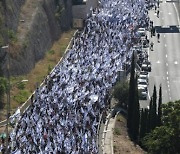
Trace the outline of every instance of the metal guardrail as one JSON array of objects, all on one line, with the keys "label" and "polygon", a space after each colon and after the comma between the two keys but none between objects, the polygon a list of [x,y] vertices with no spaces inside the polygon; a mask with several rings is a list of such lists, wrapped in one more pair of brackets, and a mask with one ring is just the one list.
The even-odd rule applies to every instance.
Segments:
[{"label": "metal guardrail", "polygon": [[97,131],[96,135],[97,133],[97,137],[96,141],[98,150],[99,151],[100,144],[99,141],[100,130],[102,121],[102,115],[101,113],[100,118],[98,125]]},{"label": "metal guardrail", "polygon": [[[67,47],[66,48],[63,58],[62,56],[59,61],[55,66],[50,73],[50,74],[54,71],[55,67],[61,63],[64,57],[67,53],[70,48],[72,47],[72,43],[73,43],[75,37],[76,37],[78,30],[76,30]],[[27,110],[32,103],[32,100],[31,99],[35,93],[35,90],[27,100],[26,102],[21,105],[23,106],[20,106],[20,111],[21,115]],[[2,127],[6,125],[7,124],[7,120],[7,119],[0,122],[0,127]],[[49,77],[47,76],[42,82],[39,87],[41,87],[45,84],[45,80]]]}]

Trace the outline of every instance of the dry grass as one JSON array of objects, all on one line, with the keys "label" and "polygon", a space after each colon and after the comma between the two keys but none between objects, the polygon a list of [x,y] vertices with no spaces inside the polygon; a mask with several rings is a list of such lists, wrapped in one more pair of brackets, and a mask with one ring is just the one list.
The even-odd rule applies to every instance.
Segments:
[{"label": "dry grass", "polygon": [[[35,68],[31,70],[31,72],[26,75],[22,76],[15,77],[11,77],[11,84],[15,83],[24,79],[27,79],[28,81],[25,85],[24,91],[25,90],[27,91],[29,95],[27,98],[28,98],[35,89],[37,85],[39,85],[47,75],[49,71],[50,68],[54,68],[54,67],[58,62],[63,55],[63,54],[73,35],[75,31],[76,30],[69,30],[71,31],[64,32],[59,40],[55,42],[50,50],[53,50],[54,52],[47,51],[46,54],[43,59],[38,62],[35,66]],[[18,106],[22,104],[15,101],[13,100],[14,96],[17,96],[20,92],[20,90],[16,87],[18,86],[13,86],[13,87],[11,90],[11,111],[12,113],[16,110]],[[0,112],[0,120],[1,120],[5,119],[5,115],[6,111],[5,110],[6,109],[5,106],[3,111]]]},{"label": "dry grass", "polygon": [[134,144],[130,139],[128,135],[127,128],[127,124],[126,126],[127,121],[126,120],[122,115],[118,115],[117,117],[115,126],[114,131],[113,138],[114,142],[113,146],[114,150],[114,154],[145,154],[145,150],[144,152],[139,146]]}]

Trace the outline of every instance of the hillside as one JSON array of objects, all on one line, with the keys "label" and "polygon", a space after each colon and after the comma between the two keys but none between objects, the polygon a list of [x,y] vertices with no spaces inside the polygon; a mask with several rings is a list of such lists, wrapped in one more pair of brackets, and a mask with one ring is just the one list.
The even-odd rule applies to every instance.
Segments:
[{"label": "hillside", "polygon": [[[2,22],[2,27],[4,27],[4,30],[1,30],[0,34],[3,34],[8,37],[4,37],[5,42],[1,41],[0,47],[6,44],[10,44],[9,52],[10,54],[10,75],[21,75],[30,72],[37,62],[45,56],[45,52],[49,50],[53,43],[55,41],[61,36],[62,32],[67,30],[71,27],[72,19],[72,11],[71,6],[72,8],[71,0],[63,1],[65,0],[58,0],[54,1],[50,0],[27,0],[23,1],[15,0],[8,0],[1,3],[2,11],[1,15],[3,20],[5,18],[7,20]],[[1,63],[4,75],[8,74],[7,73],[7,57],[4,50],[1,50]],[[3,37],[0,37],[0,40],[3,40]]]}]

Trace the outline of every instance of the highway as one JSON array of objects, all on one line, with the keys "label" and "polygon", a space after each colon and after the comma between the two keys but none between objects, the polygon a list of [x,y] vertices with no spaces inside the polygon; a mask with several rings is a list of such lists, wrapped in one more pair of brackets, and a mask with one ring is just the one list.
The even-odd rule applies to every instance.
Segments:
[{"label": "highway", "polygon": [[168,103],[166,102],[178,100],[180,99],[180,21],[178,13],[178,9],[179,8],[175,7],[175,3],[164,0],[162,1],[161,1],[159,10],[160,12],[159,18],[158,19],[157,14],[154,9],[149,11],[149,14],[150,18],[154,23],[155,29],[156,27],[156,32],[160,34],[160,42],[158,43],[157,39],[157,35],[150,38],[150,42],[154,42],[154,49],[153,51],[149,51],[149,58],[152,64],[152,70],[150,74],[149,75],[149,96],[152,96],[153,88],[155,84],[157,89],[157,94],[159,93],[159,89],[160,83],[162,86],[162,99],[163,103]]}]

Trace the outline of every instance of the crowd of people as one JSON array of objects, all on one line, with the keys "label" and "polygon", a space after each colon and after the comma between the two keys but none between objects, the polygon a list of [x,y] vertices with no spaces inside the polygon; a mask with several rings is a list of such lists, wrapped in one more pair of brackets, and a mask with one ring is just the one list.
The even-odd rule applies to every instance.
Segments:
[{"label": "crowd of people", "polygon": [[109,104],[109,92],[115,83],[118,76],[118,71],[125,68],[123,67],[130,64],[132,52],[131,47],[138,42],[140,36],[137,32],[137,28],[147,26],[148,22],[149,24],[147,5],[144,0],[101,0],[98,8],[92,10],[92,13],[88,15],[83,31],[74,39],[72,47],[67,53],[63,59],[47,77],[44,85],[36,89],[32,104],[22,116],[16,127],[11,134],[11,143],[9,147],[10,153],[19,154],[32,154],[36,153],[45,154],[98,154],[97,140],[98,126],[100,120],[100,116],[107,108]]}]

